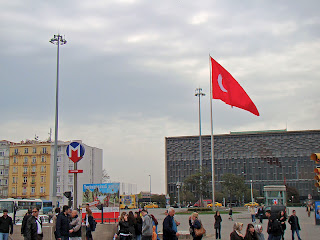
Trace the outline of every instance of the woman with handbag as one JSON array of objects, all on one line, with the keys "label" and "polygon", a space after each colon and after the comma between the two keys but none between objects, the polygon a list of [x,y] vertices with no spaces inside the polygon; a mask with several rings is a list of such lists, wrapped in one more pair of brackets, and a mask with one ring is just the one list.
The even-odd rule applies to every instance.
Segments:
[{"label": "woman with handbag", "polygon": [[198,218],[198,213],[194,212],[189,218],[189,223],[191,231],[191,235],[193,236],[193,240],[201,240],[203,235],[204,235],[205,231],[205,229],[203,227],[201,222]]},{"label": "woman with handbag", "polygon": [[222,219],[219,211],[216,211],[216,213],[214,217],[215,219],[214,227],[216,230],[216,239],[221,239],[221,225]]}]

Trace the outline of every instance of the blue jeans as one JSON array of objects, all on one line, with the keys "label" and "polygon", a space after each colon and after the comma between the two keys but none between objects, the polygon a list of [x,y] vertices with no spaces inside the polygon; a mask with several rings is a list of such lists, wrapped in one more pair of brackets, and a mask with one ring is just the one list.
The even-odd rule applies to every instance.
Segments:
[{"label": "blue jeans", "polygon": [[10,233],[1,233],[0,231],[0,240],[8,240],[9,234]]},{"label": "blue jeans", "polygon": [[252,222],[255,222],[255,215],[251,215],[252,217]]},{"label": "blue jeans", "polygon": [[280,240],[281,238],[281,236],[274,236],[271,234],[268,235],[268,240]]},{"label": "blue jeans", "polygon": [[292,240],[294,240],[294,233],[296,232],[298,239],[301,240],[300,233],[299,235],[299,230],[292,230]]}]

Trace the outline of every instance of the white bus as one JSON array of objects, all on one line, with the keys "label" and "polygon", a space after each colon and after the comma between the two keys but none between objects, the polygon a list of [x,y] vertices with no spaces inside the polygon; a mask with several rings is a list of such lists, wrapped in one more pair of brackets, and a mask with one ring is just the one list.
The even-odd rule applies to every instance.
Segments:
[{"label": "white bus", "polygon": [[36,207],[40,209],[39,215],[40,214],[45,214],[49,213],[48,209],[47,209],[50,204],[50,202],[52,207],[52,202],[47,200],[35,199],[20,199],[8,198],[6,199],[0,199],[0,213],[2,213],[4,209],[8,209],[8,215],[14,219],[15,219],[15,223],[19,223],[23,221],[22,220],[28,209],[32,209]]}]

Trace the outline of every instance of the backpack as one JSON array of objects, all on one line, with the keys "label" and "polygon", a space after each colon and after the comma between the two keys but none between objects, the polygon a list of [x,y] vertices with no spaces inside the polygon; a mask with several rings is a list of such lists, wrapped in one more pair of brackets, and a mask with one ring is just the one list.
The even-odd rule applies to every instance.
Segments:
[{"label": "backpack", "polygon": [[97,223],[96,223],[95,219],[93,219],[93,223],[91,227],[90,225],[91,231],[95,231]]},{"label": "backpack", "polygon": [[279,236],[282,234],[282,230],[280,222],[276,219],[275,219],[272,221],[271,232],[274,234],[272,235]]}]

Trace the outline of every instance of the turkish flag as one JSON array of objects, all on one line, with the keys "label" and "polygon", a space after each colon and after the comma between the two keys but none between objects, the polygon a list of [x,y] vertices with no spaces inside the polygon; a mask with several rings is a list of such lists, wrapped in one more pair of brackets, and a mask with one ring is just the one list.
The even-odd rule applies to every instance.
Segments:
[{"label": "turkish flag", "polygon": [[233,106],[246,110],[258,116],[260,115],[255,105],[247,94],[237,81],[232,77],[233,76],[211,57],[210,56],[211,61],[212,71],[212,98],[221,100],[227,104]]}]

